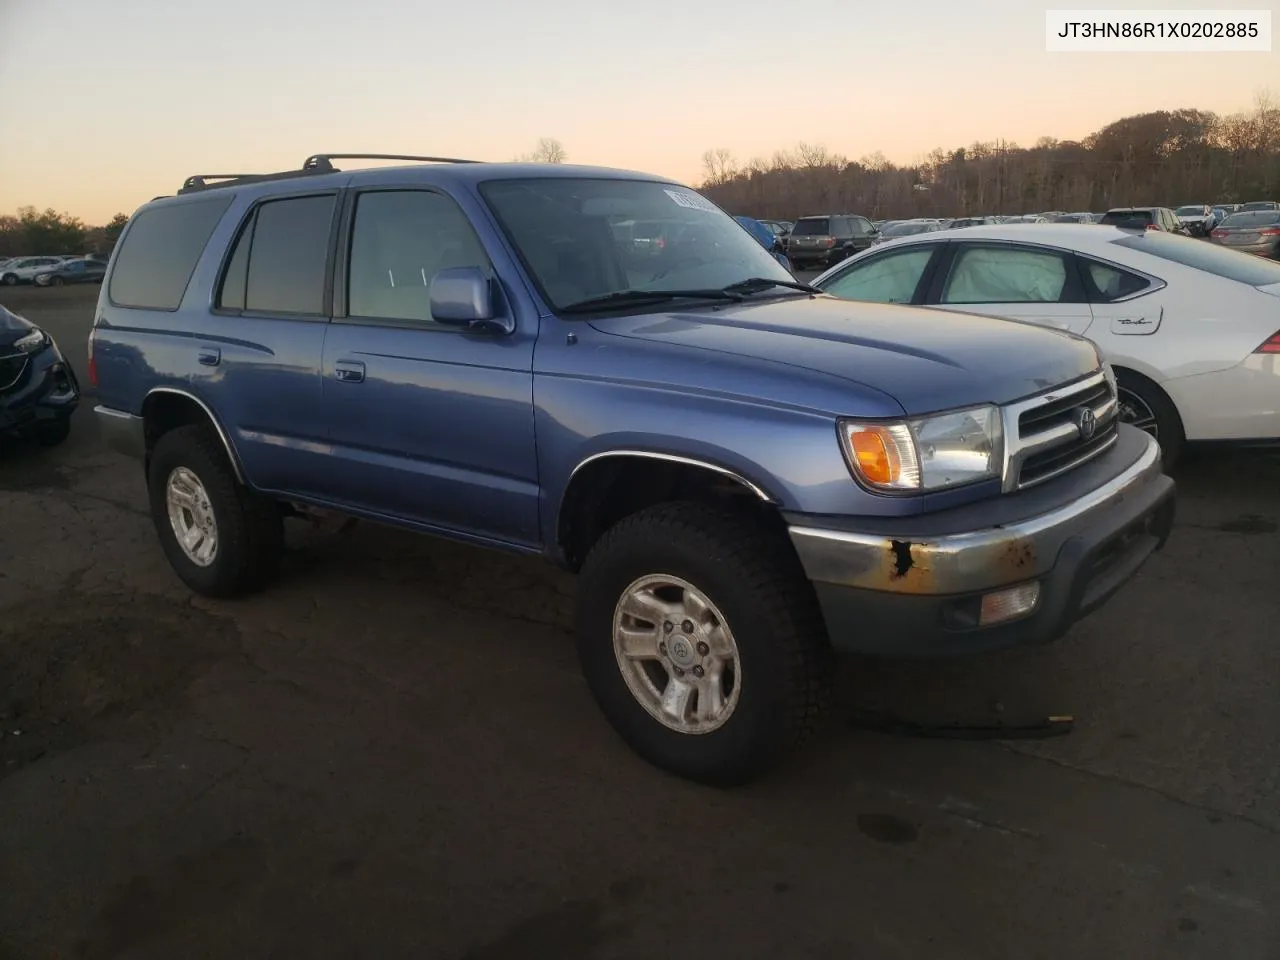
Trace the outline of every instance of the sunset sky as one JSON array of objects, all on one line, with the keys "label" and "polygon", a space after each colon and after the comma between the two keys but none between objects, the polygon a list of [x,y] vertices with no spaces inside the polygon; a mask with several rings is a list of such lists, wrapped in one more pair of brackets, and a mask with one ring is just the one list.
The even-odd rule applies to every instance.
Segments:
[{"label": "sunset sky", "polygon": [[[1104,54],[1045,53],[1045,5],[1021,0],[926,0],[807,5],[759,0],[656,0],[617,2],[482,0],[223,0],[211,5],[162,0],[0,0],[0,88],[6,108],[0,131],[0,214],[26,204],[63,210],[96,224],[177,187],[185,176],[199,172],[250,172],[293,168],[314,152],[404,152],[508,160],[548,135],[564,143],[571,161],[640,169],[696,183],[704,150],[723,146],[743,160],[808,141],[854,158],[879,151],[895,162],[911,162],[936,147],[1002,138],[1025,145],[1044,135],[1076,139],[1125,114],[1190,106],[1226,113],[1250,108],[1259,90],[1280,87],[1280,53]],[[1277,8],[1276,1],[1128,3],[1123,8]]]}]

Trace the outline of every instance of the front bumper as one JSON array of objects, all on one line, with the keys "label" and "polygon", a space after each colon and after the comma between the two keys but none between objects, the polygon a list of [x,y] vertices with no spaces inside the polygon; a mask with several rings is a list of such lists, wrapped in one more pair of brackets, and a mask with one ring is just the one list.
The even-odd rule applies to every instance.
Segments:
[{"label": "front bumper", "polygon": [[2,351],[6,355],[0,359],[0,435],[19,435],[39,428],[41,424],[71,416],[79,403],[80,389],[74,371],[51,339],[49,345],[37,353],[24,355]]},{"label": "front bumper", "polygon": [[[833,647],[842,651],[900,657],[944,657],[1019,645],[1052,642],[1112,596],[1168,538],[1175,514],[1175,483],[1163,473],[1158,444],[1147,435],[1126,426],[1113,452],[1067,476],[1073,481],[1058,488],[1058,502],[1044,511],[1017,516],[1016,511],[1042,506],[1049,486],[1007,498],[898,522],[895,529],[855,532],[848,524],[817,526],[791,519],[790,538],[816,591]],[[1037,605],[1022,618],[981,626],[977,614],[984,594],[1033,581],[1041,587]]]}]

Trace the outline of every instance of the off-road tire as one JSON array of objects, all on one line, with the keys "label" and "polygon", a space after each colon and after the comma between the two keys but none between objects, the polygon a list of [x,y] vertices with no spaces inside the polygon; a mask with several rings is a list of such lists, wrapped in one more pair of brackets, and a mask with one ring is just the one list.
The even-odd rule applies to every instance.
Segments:
[{"label": "off-road tire", "polygon": [[[699,504],[682,502],[657,505],[623,519],[605,533],[589,553],[578,582],[577,644],[581,667],[599,707],[624,741],[638,754],[656,766],[690,780],[722,787],[752,781],[780,763],[816,730],[829,702],[834,662],[815,595],[783,531],[753,517]],[[735,639],[741,664],[739,701],[733,713],[719,729],[701,734],[680,733],[661,724],[634,698],[619,667],[613,648],[612,630],[615,607],[628,585],[648,574],[672,574],[694,585],[720,609]]]},{"label": "off-road tire", "polygon": [[[149,498],[152,518],[163,549],[179,578],[198,594],[219,599],[252,593],[270,582],[278,568],[283,549],[283,519],[278,503],[259,495],[237,481],[223,446],[211,430],[200,425],[180,426],[160,437],[152,452],[148,473]],[[209,566],[203,568],[189,559],[178,542],[169,519],[166,495],[167,479],[177,467],[185,467],[197,476],[207,493],[217,527],[217,553]]]}]

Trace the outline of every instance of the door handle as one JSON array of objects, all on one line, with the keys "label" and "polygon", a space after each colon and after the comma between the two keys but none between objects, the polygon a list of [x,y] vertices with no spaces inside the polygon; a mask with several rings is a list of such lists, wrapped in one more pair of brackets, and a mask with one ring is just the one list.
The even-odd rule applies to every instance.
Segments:
[{"label": "door handle", "polygon": [[201,365],[212,366],[217,366],[220,362],[220,349],[205,347],[198,350],[198,361]]},{"label": "door handle", "polygon": [[363,362],[346,360],[340,360],[335,363],[335,375],[337,379],[343,382],[356,383],[363,382],[365,378],[365,366]]}]

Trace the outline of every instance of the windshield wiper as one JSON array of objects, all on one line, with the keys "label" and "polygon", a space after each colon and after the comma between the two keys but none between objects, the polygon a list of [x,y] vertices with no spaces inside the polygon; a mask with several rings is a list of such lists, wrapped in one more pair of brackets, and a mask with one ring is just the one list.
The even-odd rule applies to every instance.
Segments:
[{"label": "windshield wiper", "polygon": [[812,294],[819,294],[824,291],[803,282],[777,280],[761,277],[752,277],[733,283],[722,289],[727,292],[742,293],[751,293],[777,286],[796,290]]},{"label": "windshield wiper", "polygon": [[595,310],[647,303],[659,303],[682,298],[740,302],[745,298],[738,292],[726,288],[721,290],[711,289],[660,290],[626,290],[589,298],[569,304],[559,309],[561,313],[589,312]]}]

